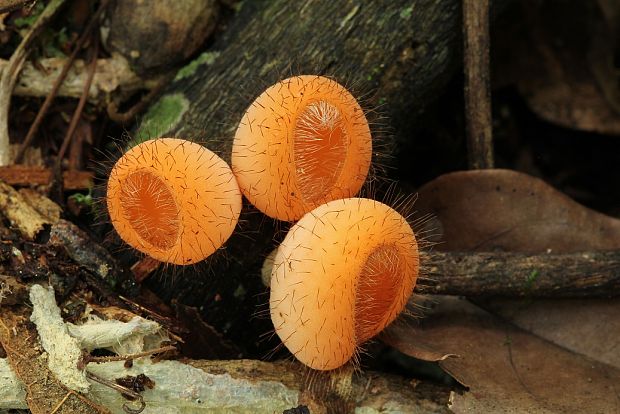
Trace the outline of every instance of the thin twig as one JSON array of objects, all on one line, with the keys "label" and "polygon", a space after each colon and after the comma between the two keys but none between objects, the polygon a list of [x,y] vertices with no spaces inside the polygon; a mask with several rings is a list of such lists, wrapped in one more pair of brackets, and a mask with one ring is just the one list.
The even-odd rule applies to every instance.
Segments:
[{"label": "thin twig", "polygon": [[465,72],[465,105],[468,147],[468,160],[470,169],[493,168],[494,162],[492,132],[491,101],[489,65],[489,49],[490,45],[489,26],[489,0],[463,0],[463,9],[464,62]]},{"label": "thin twig", "polygon": [[136,392],[116,383],[101,377],[97,376],[97,375],[87,371],[86,374],[87,378],[109,387],[119,392],[124,395],[136,400],[140,403],[140,407],[136,409],[133,409],[128,406],[127,403],[123,404],[123,410],[130,414],[138,414],[142,412],[146,406],[144,399],[140,393]]},{"label": "thin twig", "polygon": [[73,392],[73,390],[69,390],[65,395],[63,399],[56,405],[50,413],[51,414],[55,414],[66,401]]},{"label": "thin twig", "polygon": [[422,275],[415,291],[422,294],[438,294],[474,297],[490,297],[494,296],[535,298],[539,297],[560,298],[611,297],[620,296],[620,251],[595,251],[557,254],[553,253],[532,254],[508,252],[421,252],[420,262],[423,267]]},{"label": "thin twig", "polygon": [[61,72],[55,81],[53,86],[36,116],[30,128],[15,157],[14,163],[21,163],[26,150],[34,138],[43,119],[50,107],[52,102],[56,95],[60,87],[67,75],[77,55],[82,48],[106,7],[110,0],[102,0],[97,10],[91,18],[77,42],[72,52],[68,58]]},{"label": "thin twig", "polygon": [[58,153],[54,168],[54,175],[59,183],[60,182],[62,161],[73,136],[76,128],[80,119],[87,100],[88,95],[96,69],[97,63],[97,57],[99,49],[98,44],[100,39],[95,34],[92,56],[88,74],[86,81],[84,85],[83,93],[74,112],[64,139]]},{"label": "thin twig", "polygon": [[37,20],[32,26],[12,55],[0,78],[0,166],[4,166],[10,164],[10,158],[8,122],[8,118],[10,106],[11,95],[21,69],[29,52],[29,48],[36,37],[43,29],[65,2],[67,0],[52,0],[48,4]]}]

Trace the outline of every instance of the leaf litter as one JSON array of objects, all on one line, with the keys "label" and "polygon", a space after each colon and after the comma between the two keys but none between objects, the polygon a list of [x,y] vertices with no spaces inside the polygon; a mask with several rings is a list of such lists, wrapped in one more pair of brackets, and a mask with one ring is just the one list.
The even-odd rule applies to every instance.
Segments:
[{"label": "leaf litter", "polygon": [[[519,300],[492,299],[474,304],[465,299],[430,297],[422,308],[430,308],[419,321],[408,324],[395,324],[382,339],[406,354],[425,360],[436,361],[457,380],[469,388],[469,392],[452,394],[451,409],[455,412],[616,412],[620,409],[620,302],[616,299],[534,300],[528,298]],[[510,170],[480,170],[450,173],[439,177],[421,188],[416,208],[420,215],[430,214],[435,217],[427,226],[434,228],[436,248],[443,251],[509,251],[533,253],[567,253],[591,250],[614,250],[620,248],[620,221],[582,206],[537,178]]]}]

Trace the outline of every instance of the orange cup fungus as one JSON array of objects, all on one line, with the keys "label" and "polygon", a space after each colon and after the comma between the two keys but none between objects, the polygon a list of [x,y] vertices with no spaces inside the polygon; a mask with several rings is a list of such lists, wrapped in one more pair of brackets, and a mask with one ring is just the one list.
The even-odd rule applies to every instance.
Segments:
[{"label": "orange cup fungus", "polygon": [[415,286],[419,269],[418,247],[415,235],[406,219],[390,207],[377,201],[361,198],[350,198],[328,202],[305,215],[292,227],[276,253],[271,279],[270,311],[275,330],[284,344],[298,360],[317,370],[337,369],[355,356],[360,345],[377,334],[393,321],[403,309]]},{"label": "orange cup fungus", "polygon": [[329,78],[313,75],[302,75],[283,80],[268,88],[251,104],[244,115],[235,135],[232,153],[232,167],[242,192],[254,206],[270,217],[288,221],[297,220],[309,211],[323,203],[336,199],[354,196],[360,189],[368,174],[372,152],[372,143],[370,131],[364,112],[354,97],[341,85]]},{"label": "orange cup fungus", "polygon": [[127,151],[115,164],[109,177],[107,191],[107,204],[112,223],[123,240],[140,251],[160,261],[182,265],[199,262],[215,252],[231,235],[238,221],[241,208],[241,194],[233,174],[227,164],[214,153],[200,145],[186,140],[171,138],[162,138],[143,142]]}]

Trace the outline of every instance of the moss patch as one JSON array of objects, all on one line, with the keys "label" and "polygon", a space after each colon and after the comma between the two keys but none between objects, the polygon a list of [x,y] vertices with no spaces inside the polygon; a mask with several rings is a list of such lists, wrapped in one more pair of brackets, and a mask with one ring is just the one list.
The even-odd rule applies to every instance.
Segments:
[{"label": "moss patch", "polygon": [[209,65],[213,64],[215,60],[220,56],[220,52],[205,52],[200,55],[195,59],[185,66],[178,71],[174,80],[176,81],[187,77],[195,73],[195,72],[200,65],[205,64]]},{"label": "moss patch", "polygon": [[400,13],[400,17],[404,19],[408,19],[411,17],[413,9],[413,6],[409,6],[401,11]]},{"label": "moss patch", "polygon": [[181,93],[177,93],[164,96],[154,104],[149,109],[142,120],[133,140],[129,143],[133,146],[148,139],[159,137],[164,133],[174,128],[179,122],[189,107],[189,102],[185,96]]}]

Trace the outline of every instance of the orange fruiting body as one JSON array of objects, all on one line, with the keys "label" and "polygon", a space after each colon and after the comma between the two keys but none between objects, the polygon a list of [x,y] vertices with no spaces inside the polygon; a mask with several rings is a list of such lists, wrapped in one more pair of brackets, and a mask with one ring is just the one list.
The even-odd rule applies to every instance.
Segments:
[{"label": "orange fruiting body", "polygon": [[304,216],[292,227],[277,251],[271,277],[270,312],[276,332],[284,344],[297,359],[314,369],[323,370],[338,368],[355,356],[358,346],[377,334],[393,321],[403,309],[415,285],[419,269],[419,259],[417,242],[413,231],[405,218],[388,206],[374,200],[358,198],[329,201]]},{"label": "orange fruiting body", "polygon": [[127,151],[114,165],[108,181],[106,201],[112,223],[123,240],[136,249],[160,261],[182,265],[199,262],[213,253],[230,237],[238,221],[241,208],[241,194],[233,174],[227,164],[215,154],[199,144],[177,138],[161,138],[143,142]]},{"label": "orange fruiting body", "polygon": [[283,80],[265,90],[248,108],[236,132],[232,153],[232,167],[242,192],[252,204],[270,217],[290,221],[297,220],[309,211],[323,203],[336,199],[354,196],[359,191],[367,176],[371,162],[372,142],[369,126],[363,111],[354,97],[341,85],[329,78],[313,75],[302,75]]}]

